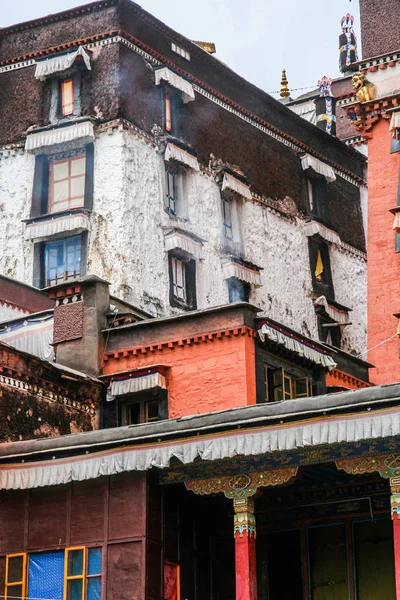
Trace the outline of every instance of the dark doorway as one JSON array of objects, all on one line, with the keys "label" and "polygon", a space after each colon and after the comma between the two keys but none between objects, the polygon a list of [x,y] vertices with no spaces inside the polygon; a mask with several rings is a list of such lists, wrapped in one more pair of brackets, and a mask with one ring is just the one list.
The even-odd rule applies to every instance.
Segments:
[{"label": "dark doorway", "polygon": [[301,539],[299,530],[293,530],[289,531],[281,532],[258,536],[257,545],[258,573],[258,596],[260,600],[288,600],[301,599],[303,596],[303,590],[301,564]]}]

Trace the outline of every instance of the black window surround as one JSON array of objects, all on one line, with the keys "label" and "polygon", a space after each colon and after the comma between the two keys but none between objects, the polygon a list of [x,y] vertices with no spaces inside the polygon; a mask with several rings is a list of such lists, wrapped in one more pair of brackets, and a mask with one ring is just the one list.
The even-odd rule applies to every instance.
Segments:
[{"label": "black window surround", "polygon": [[[50,123],[62,122],[70,120],[81,115],[81,79],[82,73],[75,65],[72,68],[58,76],[52,77],[50,81],[51,89],[51,98],[49,119]],[[64,116],[62,112],[62,82],[69,79],[72,79],[73,85],[73,93],[74,101],[72,114]]]},{"label": "black window surround", "polygon": [[249,283],[241,280],[235,277],[230,277],[227,281],[228,285],[229,303],[240,302],[249,302],[250,292],[251,287]]},{"label": "black window surround", "polygon": [[[313,238],[309,238],[309,256],[313,291],[319,295],[325,295],[329,300],[334,300],[334,290],[331,271],[329,252],[329,245],[322,240]],[[316,275],[316,269],[318,258],[318,253],[320,253],[323,266],[323,271],[319,280]]]},{"label": "black window surround", "polygon": [[[190,255],[185,252],[178,249],[168,251],[169,286],[169,301],[171,306],[180,308],[186,310],[194,310],[197,308],[196,287],[196,260]],[[180,262],[183,270],[184,284],[185,287],[184,294],[185,299],[179,298],[174,291],[177,282],[175,281],[174,272],[174,260]]]},{"label": "black window surround", "polygon": [[162,99],[162,110],[163,128],[167,133],[179,139],[181,136],[181,114],[183,103],[180,92],[175,89],[164,82],[162,86],[160,86]]},{"label": "black window surround", "polygon": [[308,215],[316,217],[327,224],[326,219],[326,203],[328,184],[325,177],[316,175],[314,176],[307,174]]}]

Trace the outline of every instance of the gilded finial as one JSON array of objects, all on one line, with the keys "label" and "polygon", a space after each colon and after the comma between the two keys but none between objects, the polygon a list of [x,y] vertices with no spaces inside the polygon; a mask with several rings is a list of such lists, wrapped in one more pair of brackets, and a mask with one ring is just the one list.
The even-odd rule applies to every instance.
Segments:
[{"label": "gilded finial", "polygon": [[282,72],[281,86],[280,95],[282,98],[286,98],[290,96],[290,91],[288,86],[288,82],[285,69],[283,69]]}]

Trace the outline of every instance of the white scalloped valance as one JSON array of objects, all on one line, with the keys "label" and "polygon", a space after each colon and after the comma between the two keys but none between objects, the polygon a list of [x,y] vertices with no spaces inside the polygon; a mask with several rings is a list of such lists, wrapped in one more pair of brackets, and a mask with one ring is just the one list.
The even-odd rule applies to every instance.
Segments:
[{"label": "white scalloped valance", "polygon": [[164,81],[182,93],[182,97],[184,104],[195,100],[195,96],[192,84],[188,81],[182,77],[178,75],[166,67],[155,70],[155,82],[157,86],[163,81]]},{"label": "white scalloped valance", "polygon": [[91,70],[90,57],[89,55],[81,45],[76,51],[41,60],[36,62],[35,79],[43,80],[48,76],[60,73],[70,68],[78,57],[82,57],[85,65],[88,70]]},{"label": "white scalloped valance", "polygon": [[398,233],[400,233],[400,212],[396,212],[394,217],[393,228]]},{"label": "white scalloped valance", "polygon": [[182,163],[196,171],[200,171],[200,168],[196,157],[185,150],[172,143],[168,143],[166,148],[165,155],[165,161],[173,160]]},{"label": "white scalloped valance", "polygon": [[114,398],[116,396],[130,394],[146,390],[157,388],[161,388],[166,389],[166,381],[164,376],[158,372],[136,377],[132,377],[127,379],[111,381],[111,394]]},{"label": "white scalloped valance", "polygon": [[223,263],[223,274],[225,279],[229,279],[230,277],[234,277],[240,280],[256,286],[261,286],[261,279],[259,270],[249,268],[233,261],[230,261]]},{"label": "white scalloped valance", "polygon": [[165,247],[167,251],[176,249],[180,249],[195,257],[196,258],[200,258],[203,244],[189,236],[188,236],[181,232],[171,232],[165,236]]},{"label": "white scalloped valance", "polygon": [[263,343],[266,337],[267,338],[272,341],[283,346],[290,351],[297,353],[298,355],[323,366],[329,370],[333,369],[337,366],[331,356],[325,354],[293,337],[282,332],[264,323],[258,331],[258,334]]},{"label": "white scalloped valance", "polygon": [[312,236],[317,234],[324,239],[329,242],[341,245],[341,240],[339,234],[335,231],[331,229],[316,221],[309,221],[304,224],[305,232],[306,236]]},{"label": "white scalloped valance", "polygon": [[400,111],[397,111],[392,113],[389,131],[393,132],[393,136],[394,134],[395,136],[396,130],[400,129]]},{"label": "white scalloped valance", "polygon": [[325,296],[321,296],[314,301],[315,306],[323,306],[327,314],[337,323],[346,324],[350,323],[349,314],[347,310],[341,310],[334,306],[330,304]]},{"label": "white scalloped valance", "polygon": [[336,180],[336,176],[334,171],[332,167],[312,156],[307,154],[301,158],[301,163],[303,170],[310,168],[320,175],[324,176],[329,183]]},{"label": "white scalloped valance", "polygon": [[77,139],[84,138],[88,140],[94,140],[94,128],[92,123],[88,121],[86,121],[52,129],[44,130],[34,133],[28,133],[24,150],[31,151],[44,147],[66,143]]},{"label": "white scalloped valance", "polygon": [[90,230],[90,222],[88,216],[84,214],[73,214],[71,215],[65,215],[27,224],[25,234],[25,240],[36,240],[49,237],[59,233]]},{"label": "white scalloped valance", "polygon": [[252,196],[249,186],[247,185],[237,178],[230,174],[225,172],[224,175],[222,185],[222,192],[226,189],[233,191],[246,199],[251,200]]},{"label": "white scalloped valance", "polygon": [[54,350],[52,345],[53,339],[53,330],[54,318],[53,313],[25,319],[17,322],[12,322],[0,331],[0,341],[8,344],[14,348],[28,353],[47,361],[52,361],[54,356]]}]

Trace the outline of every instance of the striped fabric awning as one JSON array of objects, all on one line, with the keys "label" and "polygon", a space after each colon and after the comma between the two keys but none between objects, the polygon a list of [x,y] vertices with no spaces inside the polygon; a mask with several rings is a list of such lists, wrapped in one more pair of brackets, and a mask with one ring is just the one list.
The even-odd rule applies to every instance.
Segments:
[{"label": "striped fabric awning", "polygon": [[82,121],[70,125],[43,130],[36,132],[28,132],[25,145],[25,150],[30,151],[34,151],[41,148],[54,145],[63,144],[78,139],[84,139],[88,141],[94,141],[94,129],[93,124],[89,121]]},{"label": "striped fabric awning", "polygon": [[223,274],[225,279],[229,279],[230,277],[234,277],[240,280],[256,286],[261,286],[261,282],[260,271],[245,266],[239,263],[232,261],[228,261],[222,264],[223,270]]},{"label": "striped fabric awning", "polygon": [[155,82],[157,86],[163,81],[164,81],[182,93],[182,97],[184,104],[195,100],[195,96],[192,84],[188,81],[182,77],[172,71],[166,67],[155,69]]},{"label": "striped fabric awning", "polygon": [[60,73],[70,68],[78,57],[82,57],[84,64],[88,70],[91,70],[90,57],[89,55],[81,45],[76,51],[67,53],[50,58],[47,58],[43,60],[37,60],[36,62],[35,79],[43,80],[48,76]]},{"label": "striped fabric awning", "polygon": [[304,227],[306,236],[311,237],[309,236],[318,235],[327,241],[331,243],[335,243],[337,245],[341,245],[341,240],[339,235],[337,232],[314,220],[310,220],[305,223]]},{"label": "striped fabric awning", "polygon": [[343,324],[347,324],[350,322],[348,310],[342,310],[330,304],[325,296],[321,296],[314,301],[315,306],[323,306],[327,314],[337,323]]},{"label": "striped fabric awning", "polygon": [[78,232],[88,230],[90,229],[90,222],[88,216],[85,214],[70,214],[72,215],[54,216],[54,217],[36,221],[26,225],[25,236],[25,240],[37,240],[46,238],[59,233],[70,232]]},{"label": "striped fabric awning", "polygon": [[336,176],[334,171],[332,167],[327,164],[308,154],[305,154],[301,159],[301,163],[303,170],[310,168],[319,174],[325,177],[328,183],[332,182],[336,180]]},{"label": "striped fabric awning", "polygon": [[201,258],[201,251],[203,244],[199,241],[197,241],[188,235],[186,235],[182,232],[174,231],[165,235],[165,249],[168,251],[176,249],[180,249],[197,258]]},{"label": "striped fabric awning", "polygon": [[398,129],[400,129],[400,112],[399,110],[394,112],[393,111],[390,124],[389,131],[393,132],[393,136],[395,136]]},{"label": "striped fabric awning", "polygon": [[249,186],[242,182],[241,180],[226,172],[224,174],[222,185],[222,191],[228,189],[249,200],[253,199]]},{"label": "striped fabric awning", "polygon": [[160,372],[156,372],[154,373],[146,374],[139,376],[134,376],[120,380],[113,380],[111,384],[111,388],[110,392],[113,397],[123,395],[130,394],[146,390],[158,388],[166,389],[166,379]]},{"label": "striped fabric awning", "polygon": [[15,348],[33,355],[45,360],[52,361],[54,354],[54,350],[52,345],[53,339],[53,333],[54,319],[53,310],[48,313],[25,318],[17,321],[11,322],[0,329],[0,341],[6,343]]},{"label": "striped fabric awning", "polygon": [[176,145],[172,143],[168,143],[166,148],[165,155],[165,161],[173,160],[177,162],[181,163],[191,168],[196,171],[200,171],[200,168],[196,157],[185,150]]}]

